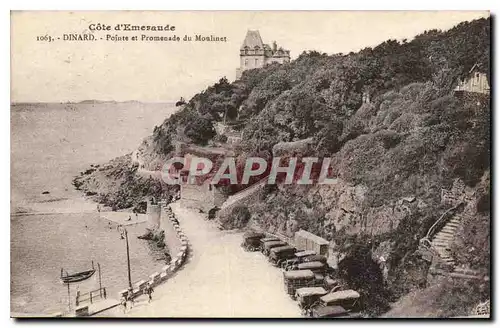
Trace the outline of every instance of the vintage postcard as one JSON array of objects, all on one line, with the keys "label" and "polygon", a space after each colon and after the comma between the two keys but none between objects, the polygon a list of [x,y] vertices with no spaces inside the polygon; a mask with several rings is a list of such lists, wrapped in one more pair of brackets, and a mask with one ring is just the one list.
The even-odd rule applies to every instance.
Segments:
[{"label": "vintage postcard", "polygon": [[490,318],[490,188],[491,123],[490,104],[491,20],[489,11],[226,11],[11,11],[11,317],[276,318]]}]

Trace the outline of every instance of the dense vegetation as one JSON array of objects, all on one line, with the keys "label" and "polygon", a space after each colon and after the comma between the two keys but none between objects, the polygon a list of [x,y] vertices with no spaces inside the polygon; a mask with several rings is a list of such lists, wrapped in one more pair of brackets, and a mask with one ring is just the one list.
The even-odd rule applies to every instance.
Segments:
[{"label": "dense vegetation", "polygon": [[[422,262],[414,256],[419,240],[440,213],[447,209],[440,202],[440,190],[449,188],[455,179],[461,179],[468,187],[475,187],[485,175],[489,175],[490,155],[490,106],[488,97],[458,98],[452,90],[476,63],[490,77],[490,18],[461,23],[448,31],[430,30],[410,40],[389,40],[373,48],[366,48],[356,53],[328,55],[315,52],[304,52],[293,62],[283,65],[276,64],[245,72],[240,80],[231,83],[225,78],[193,97],[183,109],[155,129],[153,137],[154,151],[160,156],[169,156],[175,139],[206,145],[216,136],[212,122],[237,119],[244,134],[244,140],[237,150],[239,156],[260,155],[270,159],[273,147],[279,143],[313,138],[315,146],[303,155],[333,158],[333,174],[349,185],[362,186],[367,190],[359,211],[363,218],[373,209],[387,206],[410,194],[426,205],[406,217],[390,233],[353,235],[353,249],[370,245],[371,251],[382,241],[392,242],[393,247],[388,260],[390,267],[388,283],[391,292],[398,296],[422,285]],[[327,224],[326,214],[335,206],[335,199],[310,199],[307,187],[267,188],[268,193],[259,203],[249,207],[252,216],[265,227],[280,227],[292,214],[297,228],[305,228],[340,244],[345,243],[346,233]],[[489,267],[489,186],[479,192],[478,216],[466,218],[462,240],[455,250],[459,262],[471,264],[477,268]],[[408,271],[414,272],[416,278],[407,278]],[[351,269],[360,263],[349,261]],[[374,283],[380,285],[377,273]],[[365,267],[373,265],[366,259]]]},{"label": "dense vegetation", "polygon": [[[193,97],[183,111],[173,116],[154,132],[158,145],[170,144],[164,138],[172,131],[190,139],[195,143],[204,144],[214,136],[208,123],[213,120],[220,121],[225,113],[229,119],[238,116],[249,121],[245,128],[249,149],[262,148],[268,149],[278,141],[289,141],[319,134],[325,136],[339,131],[339,121],[344,121],[354,115],[362,103],[362,93],[367,92],[375,104],[379,97],[389,91],[397,91],[410,83],[431,81],[437,90],[436,99],[448,93],[460,77],[464,77],[474,64],[478,63],[485,72],[489,72],[490,21],[485,18],[468,23],[462,23],[447,32],[432,30],[419,35],[412,42],[389,40],[373,48],[366,48],[357,53],[329,55],[313,52],[305,52],[288,65],[270,65],[262,69],[246,71],[240,80],[230,84],[226,78]],[[344,127],[344,138],[349,139],[364,131],[355,124]]]}]

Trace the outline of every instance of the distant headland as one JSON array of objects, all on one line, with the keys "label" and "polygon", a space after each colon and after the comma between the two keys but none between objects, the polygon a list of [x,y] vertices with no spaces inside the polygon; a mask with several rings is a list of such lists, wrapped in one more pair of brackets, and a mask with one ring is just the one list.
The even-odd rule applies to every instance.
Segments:
[{"label": "distant headland", "polygon": [[[11,102],[11,105],[29,105],[52,104],[66,104],[71,105],[71,104],[75,105],[80,104],[131,104],[152,103],[154,102],[132,100],[122,101],[108,100],[86,99],[88,100],[76,101],[70,101],[62,102],[64,101],[44,102]],[[157,101],[153,103],[166,103],[167,104],[174,103],[177,101],[168,100],[163,101]]]},{"label": "distant headland", "polygon": [[110,101],[91,99],[87,100],[85,100],[78,102],[66,102],[69,104],[108,104],[127,103],[141,103],[141,102],[136,100],[120,101],[108,100]]}]

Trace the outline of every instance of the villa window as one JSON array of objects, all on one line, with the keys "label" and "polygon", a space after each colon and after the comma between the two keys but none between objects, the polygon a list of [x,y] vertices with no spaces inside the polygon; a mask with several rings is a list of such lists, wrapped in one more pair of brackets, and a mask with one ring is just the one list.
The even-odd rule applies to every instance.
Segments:
[{"label": "villa window", "polygon": [[480,76],[480,75],[477,71],[474,76],[473,83],[473,85],[477,85],[479,84]]},{"label": "villa window", "polygon": [[257,68],[258,64],[258,59],[255,59],[255,65]]},{"label": "villa window", "polygon": [[247,66],[248,66],[248,59],[245,59],[244,65]]}]

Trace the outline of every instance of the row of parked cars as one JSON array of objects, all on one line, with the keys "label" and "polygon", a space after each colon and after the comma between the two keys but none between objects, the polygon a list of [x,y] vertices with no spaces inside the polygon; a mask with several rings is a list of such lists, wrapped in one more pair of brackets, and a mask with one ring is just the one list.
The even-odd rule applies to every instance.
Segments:
[{"label": "row of parked cars", "polygon": [[344,289],[341,282],[335,279],[335,272],[327,263],[327,258],[309,250],[299,250],[278,238],[278,237],[259,232],[251,231],[245,233],[243,242],[241,246],[248,251],[261,251],[275,267],[280,267],[283,271],[285,289],[292,299],[296,300],[301,308],[304,315],[309,317],[322,318],[332,317],[341,318],[350,318],[359,317],[359,312],[361,308],[359,292],[349,289]]}]

